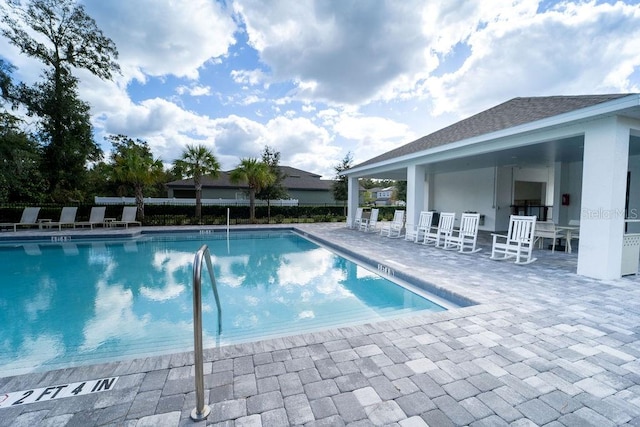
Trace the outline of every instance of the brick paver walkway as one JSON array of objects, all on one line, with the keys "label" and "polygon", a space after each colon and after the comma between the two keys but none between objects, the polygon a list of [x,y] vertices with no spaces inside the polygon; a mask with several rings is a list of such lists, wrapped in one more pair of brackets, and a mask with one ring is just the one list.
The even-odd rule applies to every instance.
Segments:
[{"label": "brick paver walkway", "polygon": [[640,426],[640,279],[634,276],[612,281],[593,280],[575,275],[576,255],[536,249],[537,262],[524,266],[489,260],[490,250],[485,241],[482,253],[464,255],[345,229],[343,224],[302,224],[295,227],[326,243],[393,270],[398,275],[428,282],[442,293],[450,293],[475,301],[478,305],[442,312],[214,349],[205,351],[205,390],[211,414],[206,421],[194,422],[188,417],[195,404],[192,354],[187,353],[17,376],[0,378],[0,399],[4,393],[119,375],[112,391],[0,409],[0,426],[205,426],[272,426],[299,425],[314,426],[367,425],[426,426]]}]

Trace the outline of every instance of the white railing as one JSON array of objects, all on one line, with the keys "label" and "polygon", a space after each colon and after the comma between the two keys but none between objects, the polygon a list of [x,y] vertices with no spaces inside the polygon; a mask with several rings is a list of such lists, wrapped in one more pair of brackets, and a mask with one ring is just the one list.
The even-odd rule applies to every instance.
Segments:
[{"label": "white railing", "polygon": [[[144,200],[145,205],[176,205],[195,206],[196,203],[195,198],[158,198],[146,197]],[[249,206],[249,199],[201,199],[202,206]],[[97,205],[136,205],[135,197],[102,197],[96,196],[93,201]],[[285,199],[281,200],[270,200],[271,206],[298,206],[299,202],[297,199]],[[263,200],[255,200],[256,206],[267,206],[267,201]]]}]

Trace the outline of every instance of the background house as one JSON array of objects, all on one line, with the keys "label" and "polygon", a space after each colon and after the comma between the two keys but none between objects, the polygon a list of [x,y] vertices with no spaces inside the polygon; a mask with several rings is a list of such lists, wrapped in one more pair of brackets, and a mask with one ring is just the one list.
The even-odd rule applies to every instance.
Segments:
[{"label": "background house", "polygon": [[[289,194],[289,198],[298,200],[299,205],[343,204],[342,200],[338,202],[334,199],[332,188],[333,180],[323,180],[320,175],[287,166],[280,166],[281,171],[286,175],[283,184]],[[229,177],[231,172],[221,172],[216,180],[206,176],[202,178],[202,199],[230,199],[243,200],[248,198],[248,187],[246,183],[232,183]],[[186,179],[166,183],[169,198],[195,198],[195,189],[193,179]]]},{"label": "background house", "polygon": [[367,199],[369,203],[375,206],[386,206],[394,204],[392,198],[396,187],[391,186],[386,188],[376,187],[365,190],[368,192]]}]

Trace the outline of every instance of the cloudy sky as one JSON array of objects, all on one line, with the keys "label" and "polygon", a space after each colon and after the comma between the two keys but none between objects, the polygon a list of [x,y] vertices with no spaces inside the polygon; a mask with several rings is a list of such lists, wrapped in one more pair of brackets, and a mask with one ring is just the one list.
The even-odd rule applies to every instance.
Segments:
[{"label": "cloudy sky", "polygon": [[[356,164],[512,98],[532,96],[640,92],[640,0],[615,1],[457,0],[281,0],[81,0],[90,16],[117,45],[122,75],[107,83],[80,71],[82,98],[91,104],[97,141],[108,151],[110,146],[102,141],[105,135],[120,134],[148,141],[156,156],[171,164],[187,144],[200,143],[210,147],[226,171],[235,167],[244,157],[259,157],[267,144],[281,153],[281,163],[333,178],[335,166],[351,151]],[[23,56],[0,37],[0,55],[18,67],[14,79],[31,82],[39,76],[41,64]]]}]

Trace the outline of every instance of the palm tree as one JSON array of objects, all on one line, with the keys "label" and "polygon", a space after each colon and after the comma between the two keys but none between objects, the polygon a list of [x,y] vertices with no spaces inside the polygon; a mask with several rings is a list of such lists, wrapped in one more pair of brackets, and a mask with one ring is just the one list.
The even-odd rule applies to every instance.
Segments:
[{"label": "palm tree", "polygon": [[212,152],[208,148],[203,145],[187,145],[185,149],[182,153],[181,158],[175,161],[175,166],[187,177],[193,178],[196,192],[196,210],[195,215],[199,222],[201,222],[201,207],[202,185],[202,176],[209,175],[214,179],[218,177],[220,169],[220,164]]},{"label": "palm tree", "polygon": [[253,158],[246,158],[241,160],[240,164],[231,172],[230,177],[231,182],[246,182],[249,188],[250,210],[250,220],[253,224],[255,221],[255,196],[262,188],[271,184],[274,182],[275,178],[271,172],[269,166],[265,163]]},{"label": "palm tree", "polygon": [[112,142],[114,147],[111,162],[113,176],[115,180],[123,183],[133,185],[138,213],[138,215],[143,222],[144,218],[144,200],[143,191],[145,186],[154,184],[163,177],[164,173],[163,162],[158,159],[154,159],[148,144],[144,141],[140,140],[135,141],[124,135],[111,136],[106,138]]}]

